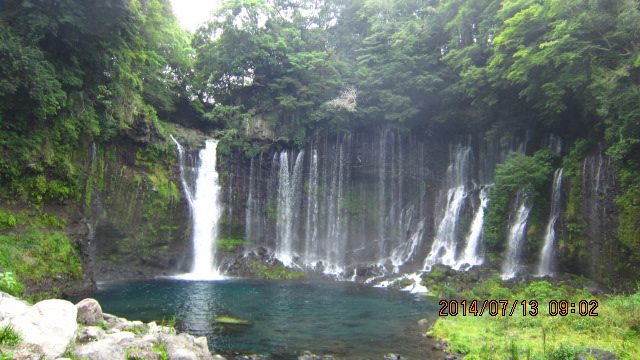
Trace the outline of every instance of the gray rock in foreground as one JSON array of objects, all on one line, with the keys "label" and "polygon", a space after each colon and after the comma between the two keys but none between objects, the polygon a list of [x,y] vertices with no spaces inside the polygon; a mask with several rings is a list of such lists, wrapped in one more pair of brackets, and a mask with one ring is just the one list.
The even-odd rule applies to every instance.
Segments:
[{"label": "gray rock in foreground", "polygon": [[100,305],[97,300],[88,298],[79,302],[75,305],[78,311],[77,316],[77,322],[81,324],[86,325],[92,326],[104,321],[102,309]]},{"label": "gray rock in foreground", "polygon": [[62,356],[73,342],[78,328],[76,321],[77,312],[76,308],[72,303],[62,300],[44,300],[32,306],[18,304],[20,301],[3,293],[0,297],[0,307],[2,311],[0,322],[1,327],[10,323],[23,336],[24,344],[36,345],[40,347],[46,359],[55,359]]},{"label": "gray rock in foreground", "polygon": [[[45,300],[31,306],[22,301],[0,291],[0,326],[11,325],[24,336],[24,342],[8,350],[13,352],[13,358],[19,360],[63,360],[62,356],[69,354],[69,357],[93,360],[126,360],[128,356],[153,360],[160,359],[165,354],[169,360],[225,360],[223,356],[210,354],[206,337],[195,337],[188,334],[177,334],[174,328],[159,326],[154,322],[147,324],[137,321],[132,321],[103,313],[99,303],[92,299],[85,299],[76,305],[64,300]],[[87,326],[79,329],[78,322],[84,325],[102,324],[103,328],[95,326]]]}]

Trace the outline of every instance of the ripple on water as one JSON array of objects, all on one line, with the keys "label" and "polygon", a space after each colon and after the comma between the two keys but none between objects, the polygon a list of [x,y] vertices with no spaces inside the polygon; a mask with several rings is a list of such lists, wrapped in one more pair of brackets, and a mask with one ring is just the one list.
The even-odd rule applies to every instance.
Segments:
[{"label": "ripple on water", "polygon": [[[201,336],[207,336],[213,351],[223,353],[250,353],[269,354],[275,359],[297,359],[296,355],[306,350],[319,354],[333,355],[338,359],[380,359],[387,353],[397,353],[414,360],[432,358],[429,347],[415,326],[418,320],[424,318],[435,319],[438,306],[429,298],[418,299],[410,294],[345,282],[284,282],[231,279],[223,281],[182,281],[175,279],[159,279],[150,281],[137,281],[102,283],[96,296],[105,311],[126,318],[147,321],[167,319],[176,316],[178,330]],[[213,320],[222,316],[248,320],[251,325],[222,325]]]}]

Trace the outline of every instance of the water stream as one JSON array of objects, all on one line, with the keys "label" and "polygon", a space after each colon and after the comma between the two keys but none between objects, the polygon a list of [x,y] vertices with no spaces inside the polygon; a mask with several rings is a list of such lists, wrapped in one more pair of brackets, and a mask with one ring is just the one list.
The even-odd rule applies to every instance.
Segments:
[{"label": "water stream", "polygon": [[180,171],[182,183],[192,216],[193,250],[193,258],[190,272],[179,276],[180,278],[194,280],[219,280],[225,278],[219,272],[215,260],[216,241],[218,234],[218,223],[222,213],[222,206],[220,200],[219,176],[216,170],[217,141],[212,139],[206,140],[205,146],[199,153],[199,165],[195,185],[195,194],[192,198],[184,173],[182,158],[183,153],[180,144],[172,137],[178,150],[180,165]]},{"label": "water stream", "polygon": [[540,276],[552,275],[553,258],[554,254],[556,234],[555,231],[555,225],[561,211],[561,191],[563,172],[563,168],[559,168],[555,173],[554,177],[550,213],[545,233],[544,244],[540,256],[540,260],[537,273]]},{"label": "water stream", "polygon": [[525,194],[519,192],[517,196],[517,211],[515,217],[510,221],[507,243],[507,247],[504,261],[502,267],[502,279],[507,280],[513,278],[521,272],[521,263],[522,253],[526,240],[526,231],[529,214],[531,209],[528,203],[528,200]]},{"label": "water stream", "polygon": [[488,203],[488,198],[489,186],[486,186],[480,189],[480,205],[475,213],[469,234],[466,240],[466,245],[460,258],[454,268],[458,270],[463,269],[467,269],[472,266],[481,265],[483,262],[483,258],[480,252],[480,248],[481,244],[485,209]]}]

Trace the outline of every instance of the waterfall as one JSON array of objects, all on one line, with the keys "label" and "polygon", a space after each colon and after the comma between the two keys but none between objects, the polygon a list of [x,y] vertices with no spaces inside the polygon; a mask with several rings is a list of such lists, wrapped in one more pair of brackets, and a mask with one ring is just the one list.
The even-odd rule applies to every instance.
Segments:
[{"label": "waterfall", "polygon": [[515,217],[509,227],[508,240],[506,253],[502,268],[502,277],[505,281],[516,276],[520,270],[521,264],[520,266],[521,253],[526,241],[526,231],[530,208],[527,197],[523,194],[520,191],[517,196],[517,207],[518,209]]},{"label": "waterfall", "polygon": [[311,159],[309,171],[307,208],[305,234],[305,259],[307,263],[318,261],[318,214],[319,210],[318,201],[318,176],[319,172],[318,165],[318,152],[317,148],[314,148],[311,153]]},{"label": "waterfall", "polygon": [[193,230],[193,261],[190,273],[180,276],[182,278],[192,280],[216,280],[224,278],[218,271],[215,262],[215,254],[218,222],[222,213],[222,206],[220,200],[221,191],[218,180],[219,176],[216,170],[216,157],[217,141],[210,139],[205,141],[205,146],[199,153],[200,162],[197,172],[195,191],[195,197],[191,197],[184,174],[182,162],[182,146],[172,137],[178,150],[183,187],[192,214]]},{"label": "waterfall", "polygon": [[416,229],[407,240],[393,251],[391,257],[392,264],[394,267],[394,272],[398,273],[400,266],[404,265],[414,257],[417,248],[421,241],[424,234],[424,222],[420,221]]},{"label": "waterfall", "polygon": [[384,245],[386,236],[385,232],[386,228],[385,224],[385,220],[388,213],[386,210],[386,197],[387,157],[387,139],[390,132],[387,128],[380,133],[379,146],[378,175],[378,223],[377,221],[379,239],[378,250],[379,254],[384,254],[385,250]]},{"label": "waterfall", "polygon": [[300,211],[300,202],[302,171],[302,165],[304,157],[304,151],[298,153],[292,170],[290,169],[287,151],[280,152],[279,162],[278,209],[277,234],[278,238],[276,250],[276,254],[283,263],[288,266],[292,266],[295,253],[293,247],[294,233]]},{"label": "waterfall", "polygon": [[554,177],[550,213],[549,220],[546,229],[543,248],[542,248],[540,256],[540,262],[538,268],[538,276],[552,275],[552,269],[555,241],[555,224],[560,214],[561,208],[561,191],[563,172],[563,168],[559,168],[555,173]]},{"label": "waterfall", "polygon": [[184,163],[184,156],[183,149],[180,143],[170,134],[169,136],[174,143],[175,143],[178,154],[179,168],[179,172],[182,185],[184,193],[185,193],[185,197],[188,203],[190,211],[193,211],[193,198],[189,189],[185,174]]},{"label": "waterfall", "polygon": [[457,229],[459,224],[460,214],[464,201],[467,196],[467,192],[465,188],[465,183],[467,180],[471,149],[461,145],[457,145],[446,174],[446,183],[448,187],[446,198],[445,210],[440,222],[429,254],[425,260],[424,268],[428,269],[433,265],[438,263],[451,266],[456,265],[456,253],[458,232]]},{"label": "waterfall", "polygon": [[[482,226],[486,204],[486,193],[492,180],[493,167],[512,151],[525,149],[522,141],[514,139],[504,145],[496,141],[484,143],[477,153],[471,150],[474,140],[470,138],[448,145],[448,163],[441,169],[438,157],[441,143],[428,144],[415,135],[382,128],[378,131],[365,133],[347,132],[322,137],[311,142],[303,149],[265,153],[247,163],[246,173],[236,175],[244,178],[248,189],[235,200],[227,196],[228,201],[234,201],[234,209],[245,208],[244,221],[247,246],[269,249],[284,264],[334,275],[351,277],[354,272],[374,267],[382,274],[413,272],[441,263],[460,268],[482,262]],[[433,243],[424,244],[426,236],[433,236]]]},{"label": "waterfall", "polygon": [[481,187],[480,194],[480,204],[474,216],[469,234],[466,240],[466,245],[464,250],[462,256],[454,268],[459,271],[464,266],[467,270],[472,266],[481,265],[483,261],[481,254],[479,254],[480,241],[482,237],[482,232],[484,221],[484,214],[488,201],[488,196],[489,186]]}]

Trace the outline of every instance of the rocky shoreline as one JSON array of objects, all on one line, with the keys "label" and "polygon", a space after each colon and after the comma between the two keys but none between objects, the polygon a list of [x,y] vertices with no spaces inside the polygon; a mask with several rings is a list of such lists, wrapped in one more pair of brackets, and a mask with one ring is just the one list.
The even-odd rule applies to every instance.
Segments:
[{"label": "rocky shoreline", "polygon": [[[32,305],[0,291],[0,331],[10,328],[22,338],[19,344],[5,345],[0,337],[0,358],[19,360],[73,360],[78,359],[101,360],[228,360],[224,356],[210,353],[207,337],[197,337],[184,333],[178,333],[174,327],[159,325],[155,322],[145,323],[138,321],[132,321],[102,312],[100,304],[95,299],[85,299],[75,304],[65,300],[54,299],[41,301]],[[334,360],[334,357],[327,355],[321,356],[305,352],[299,355],[297,360]],[[234,355],[233,360],[265,360],[270,358],[262,355]],[[407,358],[397,354],[389,354],[381,358],[385,360],[398,360]],[[451,359],[450,354],[443,352],[445,356],[436,359]]]}]

